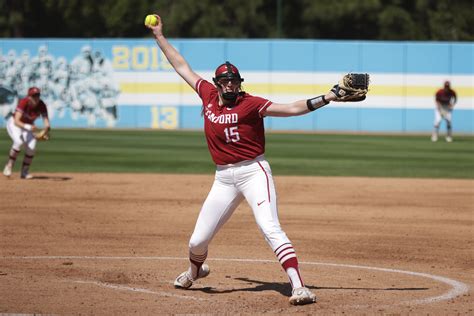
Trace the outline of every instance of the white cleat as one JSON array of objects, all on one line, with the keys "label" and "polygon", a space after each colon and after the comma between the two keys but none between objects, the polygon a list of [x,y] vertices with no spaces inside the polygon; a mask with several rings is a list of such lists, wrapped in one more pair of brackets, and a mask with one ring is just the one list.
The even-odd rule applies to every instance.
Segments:
[{"label": "white cleat", "polygon": [[446,142],[452,142],[453,141],[452,137],[448,136],[446,138]]},{"label": "white cleat", "polygon": [[193,280],[190,276],[188,272],[189,271],[186,271],[182,273],[178,276],[174,282],[174,286],[177,288],[183,289],[187,289],[191,287],[194,281],[198,279],[207,277],[210,273],[210,269],[208,265],[207,264],[203,264],[200,269],[197,278]]},{"label": "white cleat", "polygon": [[12,172],[12,167],[7,164],[4,169],[3,172],[4,176],[9,177],[11,176]]},{"label": "white cleat", "polygon": [[28,173],[22,173],[21,175],[21,179],[30,180],[34,178],[34,176],[32,174]]},{"label": "white cleat", "polygon": [[293,289],[292,294],[292,295],[289,300],[290,304],[295,305],[300,305],[311,304],[316,302],[316,297],[308,288],[304,287],[300,287],[300,288]]},{"label": "white cleat", "polygon": [[432,135],[431,138],[432,143],[433,142],[437,142],[438,138],[438,136],[436,135]]}]

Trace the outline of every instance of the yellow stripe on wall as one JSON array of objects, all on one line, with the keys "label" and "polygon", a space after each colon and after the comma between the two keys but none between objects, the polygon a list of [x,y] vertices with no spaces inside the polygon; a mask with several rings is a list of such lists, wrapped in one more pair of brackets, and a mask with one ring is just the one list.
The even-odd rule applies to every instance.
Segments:
[{"label": "yellow stripe on wall", "polygon": [[[243,89],[251,94],[321,94],[330,89],[333,85],[326,85],[318,84],[314,85],[308,84],[275,84],[258,83],[254,84],[244,84]],[[183,82],[181,83],[127,83],[120,83],[120,89],[122,93],[132,94],[151,93],[192,93],[193,91],[189,85]],[[369,95],[386,96],[409,96],[413,97],[422,96],[427,96],[432,97],[440,87],[434,86],[398,86],[374,85],[370,86]],[[474,89],[471,87],[456,87],[455,90],[458,96],[467,97],[474,97]]]},{"label": "yellow stripe on wall", "polygon": [[185,83],[130,83],[120,83],[120,89],[122,93],[136,94],[147,93],[175,93],[192,92],[193,90]]}]

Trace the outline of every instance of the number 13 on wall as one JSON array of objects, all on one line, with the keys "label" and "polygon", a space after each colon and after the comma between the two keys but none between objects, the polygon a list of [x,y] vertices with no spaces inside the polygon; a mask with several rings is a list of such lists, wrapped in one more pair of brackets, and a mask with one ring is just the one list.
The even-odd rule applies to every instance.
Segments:
[{"label": "number 13 on wall", "polygon": [[178,109],[175,107],[165,107],[151,106],[151,114],[152,118],[151,123],[151,127],[154,129],[160,129],[158,128],[167,129],[178,129]]}]

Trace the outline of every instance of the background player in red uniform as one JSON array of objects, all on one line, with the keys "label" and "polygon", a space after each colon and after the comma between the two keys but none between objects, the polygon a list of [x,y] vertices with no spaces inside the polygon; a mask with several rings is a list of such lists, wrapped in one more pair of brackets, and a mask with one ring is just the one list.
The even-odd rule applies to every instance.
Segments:
[{"label": "background player in red uniform", "polygon": [[25,153],[21,170],[21,179],[32,179],[33,177],[28,171],[34,157],[37,140],[35,138],[33,132],[37,129],[33,122],[40,116],[42,116],[44,128],[49,131],[50,127],[50,124],[48,116],[47,106],[40,98],[40,89],[36,87],[29,88],[27,97],[20,100],[13,115],[7,120],[7,130],[9,135],[13,142],[12,146],[9,153],[9,159],[4,168],[3,173],[5,176],[10,177],[16,160],[23,145],[25,149]]},{"label": "background player in red uniform", "polygon": [[431,139],[434,143],[438,140],[438,136],[440,124],[443,119],[446,121],[447,129],[446,142],[452,142],[452,111],[457,100],[457,97],[455,91],[451,89],[449,80],[444,82],[444,88],[438,90],[435,95],[436,106],[435,111],[434,128],[433,133]]},{"label": "background player in red uniform", "polygon": [[162,32],[162,23],[160,18],[157,26],[148,26],[153,32],[157,43],[175,70],[198,94],[202,100],[205,134],[209,150],[216,165],[215,181],[201,209],[192,235],[189,242],[190,268],[176,278],[174,284],[177,288],[188,289],[196,279],[206,277],[209,273],[209,267],[204,263],[208,253],[208,246],[212,239],[243,199],[247,200],[252,209],[259,228],[287,274],[292,287],[291,304],[298,305],[316,302],[316,296],[304,285],[298,266],[298,261],[291,242],[280,226],[277,208],[277,198],[270,167],[264,156],[265,144],[263,117],[268,116],[293,116],[306,114],[338,98],[332,92],[307,100],[301,100],[287,104],[277,104],[266,99],[250,95],[241,90],[242,78],[237,67],[228,62],[217,67],[213,84],[205,80],[193,71],[180,53],[167,41]]}]

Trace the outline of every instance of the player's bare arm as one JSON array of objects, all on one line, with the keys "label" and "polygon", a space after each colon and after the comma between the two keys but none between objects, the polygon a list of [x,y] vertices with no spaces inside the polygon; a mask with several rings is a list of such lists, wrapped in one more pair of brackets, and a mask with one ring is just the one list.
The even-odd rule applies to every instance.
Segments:
[{"label": "player's bare arm", "polygon": [[454,96],[450,99],[449,107],[450,111],[451,109],[452,111],[455,106],[457,99],[457,98],[458,97]]},{"label": "player's bare arm", "polygon": [[309,112],[314,111],[328,104],[332,101],[343,102],[359,102],[365,100],[368,91],[370,78],[369,74],[365,73],[348,73],[335,85],[332,88],[327,94],[318,96],[307,100],[302,100],[287,104],[281,104],[273,103],[267,108],[264,114],[266,116],[278,116],[283,117],[303,115]]},{"label": "player's bare arm", "polygon": [[310,112],[322,107],[326,105],[331,101],[333,101],[337,99],[336,95],[331,91],[326,94],[327,95],[322,95],[312,99],[295,101],[296,102],[285,104],[273,103],[267,108],[265,112],[265,116],[286,117],[303,115]]},{"label": "player's bare arm", "polygon": [[202,78],[193,71],[187,62],[181,54],[171,45],[163,34],[162,28],[163,26],[162,19],[157,15],[155,15],[158,20],[157,26],[147,25],[147,27],[152,30],[156,41],[161,50],[177,73],[194,89],[197,81]]},{"label": "player's bare arm", "polygon": [[22,113],[17,111],[14,116],[14,122],[17,127],[28,130],[32,131],[36,130],[36,126],[32,124],[28,124],[21,121],[22,115]]},{"label": "player's bare arm", "polygon": [[51,129],[50,124],[49,118],[46,116],[44,117],[43,118],[43,125],[45,130],[49,131]]}]

